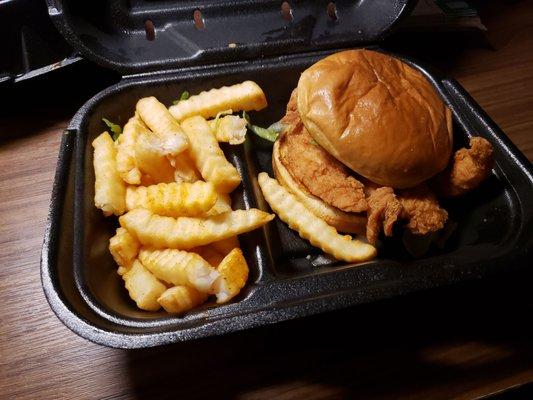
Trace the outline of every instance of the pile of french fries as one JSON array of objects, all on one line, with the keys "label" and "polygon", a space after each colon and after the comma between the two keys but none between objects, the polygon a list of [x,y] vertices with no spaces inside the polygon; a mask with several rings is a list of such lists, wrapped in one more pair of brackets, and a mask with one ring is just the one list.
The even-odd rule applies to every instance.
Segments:
[{"label": "pile of french fries", "polygon": [[[105,131],[94,140],[95,204],[105,216],[118,215],[120,226],[109,242],[109,249],[118,266],[117,272],[123,279],[128,293],[140,309],[154,311],[162,307],[169,313],[181,314],[202,304],[211,296],[216,296],[217,303],[225,303],[237,295],[246,284],[249,269],[239,245],[238,235],[260,227],[273,219],[274,215],[257,209],[233,210],[229,194],[242,182],[239,172],[226,158],[218,142],[236,145],[244,143],[248,121],[232,112],[262,110],[267,104],[263,91],[255,82],[247,81],[236,85],[210,90],[177,102],[168,109],[154,97],[141,98],[137,103],[134,116],[127,122],[116,141]],[[339,233],[316,215],[276,180],[260,172],[258,182],[265,199],[276,214],[303,238],[338,259],[350,262],[364,261],[375,257],[377,251],[373,246]]]},{"label": "pile of french fries", "polygon": [[258,209],[232,210],[229,194],[240,184],[241,178],[238,171],[226,158],[218,143],[241,144],[245,139],[247,121],[232,112],[258,110],[267,106],[265,94],[255,82],[247,81],[236,85],[210,90],[180,101],[168,109],[154,97],[141,98],[137,103],[134,116],[128,121],[116,141],[105,131],[94,140],[95,204],[106,216],[119,216],[120,226],[110,240],[109,249],[118,266],[118,274],[122,276],[129,295],[141,309],[155,311],[163,307],[167,312],[180,314],[200,305],[213,295],[218,303],[225,303],[237,295],[245,285],[248,277],[248,266],[239,245],[238,235],[260,227],[275,217]]}]

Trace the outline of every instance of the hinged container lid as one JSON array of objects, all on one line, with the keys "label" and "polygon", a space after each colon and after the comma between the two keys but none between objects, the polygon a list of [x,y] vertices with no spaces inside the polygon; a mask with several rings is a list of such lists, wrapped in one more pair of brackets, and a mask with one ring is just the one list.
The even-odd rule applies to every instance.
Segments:
[{"label": "hinged container lid", "polygon": [[375,43],[382,39],[409,10],[415,1],[411,0],[367,0],[307,1],[235,0],[231,1],[215,0],[196,1],[190,0],[96,0],[87,2],[70,0],[47,0],[49,14],[60,31],[70,44],[87,58],[103,66],[115,69],[123,74],[134,74],[159,70],[169,70],[187,66],[213,64],[338,47],[361,46]]}]

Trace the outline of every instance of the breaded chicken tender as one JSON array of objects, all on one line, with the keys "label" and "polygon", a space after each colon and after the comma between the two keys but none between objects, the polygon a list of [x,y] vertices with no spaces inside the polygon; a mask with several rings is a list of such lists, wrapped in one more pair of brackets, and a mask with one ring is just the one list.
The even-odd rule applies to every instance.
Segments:
[{"label": "breaded chicken tender", "polygon": [[280,139],[280,151],[281,161],[293,177],[299,182],[311,193],[330,205],[347,212],[361,212],[367,210],[367,205],[363,189],[363,184],[349,174],[348,169],[316,143],[308,133],[303,125],[296,110],[296,101],[294,91],[287,107],[287,113],[281,122],[286,126],[284,134]]},{"label": "breaded chicken tender", "polygon": [[376,243],[382,228],[386,236],[392,236],[393,225],[398,219],[402,212],[402,206],[394,193],[393,189],[389,187],[378,187],[370,185],[366,187],[368,196],[367,229],[366,233],[368,242],[372,244]]},{"label": "breaded chicken tender", "polygon": [[435,232],[443,228],[448,218],[448,213],[440,207],[436,197],[427,186],[423,184],[411,189],[399,190],[396,195],[391,187],[378,187],[374,184],[370,182],[366,182],[365,190],[367,194],[368,209],[367,238],[370,243],[375,244],[382,228],[385,236],[392,236],[392,230],[394,225],[397,220],[402,220],[406,221],[406,226],[414,235],[424,235],[431,232]]},{"label": "breaded chicken tender", "polygon": [[493,147],[486,139],[479,137],[472,137],[470,140],[470,148],[461,148],[454,154],[453,159],[448,168],[433,179],[432,186],[439,196],[453,197],[462,195],[478,186],[484,180],[488,177],[494,165]]},{"label": "breaded chicken tender", "polygon": [[400,218],[407,221],[406,227],[415,235],[424,235],[431,232],[435,232],[443,228],[447,220],[448,216],[447,211],[441,208],[436,197],[424,183],[413,188],[399,191],[397,197],[402,207]]}]

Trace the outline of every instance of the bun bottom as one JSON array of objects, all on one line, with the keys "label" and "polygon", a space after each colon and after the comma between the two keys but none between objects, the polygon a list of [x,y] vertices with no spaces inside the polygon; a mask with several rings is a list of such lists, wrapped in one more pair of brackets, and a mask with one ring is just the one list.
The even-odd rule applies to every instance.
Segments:
[{"label": "bun bottom", "polygon": [[365,236],[367,219],[364,214],[348,213],[331,206],[311,194],[301,185],[295,180],[283,164],[280,157],[279,140],[276,140],[273,147],[272,162],[273,170],[277,180],[290,192],[297,197],[300,202],[314,214],[336,229],[340,232],[360,234]]}]

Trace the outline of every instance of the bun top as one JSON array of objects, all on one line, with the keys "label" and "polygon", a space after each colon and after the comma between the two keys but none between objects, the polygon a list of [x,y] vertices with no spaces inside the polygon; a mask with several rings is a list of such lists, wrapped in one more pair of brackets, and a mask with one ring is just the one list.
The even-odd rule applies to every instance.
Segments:
[{"label": "bun top", "polygon": [[397,59],[377,52],[366,50],[348,50],[326,57],[303,72],[298,83],[298,111],[305,126],[313,138],[333,156],[359,174],[378,184],[395,188],[405,188],[415,186],[444,169],[448,163],[452,149],[452,132],[451,113],[429,81],[418,71]]}]

